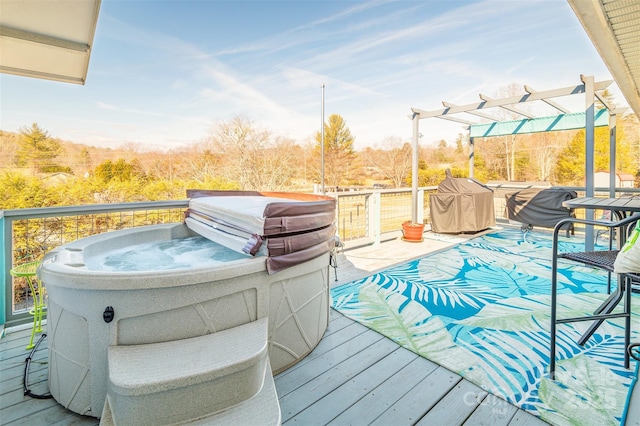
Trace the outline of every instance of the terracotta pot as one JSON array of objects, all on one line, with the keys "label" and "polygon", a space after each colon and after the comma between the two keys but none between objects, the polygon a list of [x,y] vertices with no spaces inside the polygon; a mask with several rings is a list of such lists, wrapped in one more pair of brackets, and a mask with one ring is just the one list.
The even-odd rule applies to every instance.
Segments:
[{"label": "terracotta pot", "polygon": [[403,240],[407,241],[411,241],[418,242],[423,241],[423,233],[425,224],[421,223],[414,223],[410,221],[407,221],[402,224]]}]

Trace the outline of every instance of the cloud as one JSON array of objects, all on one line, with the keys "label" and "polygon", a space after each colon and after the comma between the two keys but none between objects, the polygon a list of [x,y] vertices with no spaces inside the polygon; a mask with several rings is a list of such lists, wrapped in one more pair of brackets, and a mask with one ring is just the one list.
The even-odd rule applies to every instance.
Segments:
[{"label": "cloud", "polygon": [[[62,122],[75,126],[68,133],[92,140],[101,133],[100,143],[110,140],[119,145],[124,140],[165,147],[202,139],[216,122],[241,113],[276,134],[304,141],[314,137],[321,124],[321,84],[325,84],[325,116],[338,112],[346,120],[359,148],[393,137],[412,138],[412,126],[408,117],[411,106],[431,111],[441,107],[442,99],[462,106],[479,101],[478,94],[494,95],[500,88],[514,82],[543,90],[579,84],[579,73],[611,78],[567,3],[559,0],[515,1],[489,0],[485,1],[451,1],[281,2],[260,9],[261,16],[241,2],[159,2],[103,2],[87,85],[78,89],[19,81],[3,86],[3,125],[16,127],[30,121],[49,123],[67,139],[84,142],[64,134]],[[436,119],[421,121],[422,144],[442,139],[454,140],[463,128],[458,124]],[[230,11],[225,29],[210,24],[212,13],[224,20],[224,11]],[[49,98],[41,102],[44,88]],[[250,21],[256,28],[245,26]]]},{"label": "cloud", "polygon": [[165,115],[165,114],[153,111],[128,108],[121,107],[99,101],[95,101],[96,105],[99,109],[104,109],[112,111],[116,111],[129,114],[145,115],[146,116],[161,117]]},{"label": "cloud", "polygon": [[[318,34],[322,34],[321,38],[327,38],[331,36],[326,29],[337,22],[345,22],[349,23],[348,18],[353,18],[354,16],[389,3],[393,3],[393,0],[388,0],[384,1],[371,1],[359,3],[345,9],[341,9],[336,13],[298,25],[284,31],[279,32],[265,38],[235,46],[231,46],[225,49],[216,52],[216,56],[258,53],[265,56],[317,41],[319,38]],[[358,23],[357,28],[362,30],[363,23]],[[345,33],[345,27],[340,27],[340,32]],[[356,28],[352,24],[346,28]],[[371,20],[366,26],[372,25]]]}]

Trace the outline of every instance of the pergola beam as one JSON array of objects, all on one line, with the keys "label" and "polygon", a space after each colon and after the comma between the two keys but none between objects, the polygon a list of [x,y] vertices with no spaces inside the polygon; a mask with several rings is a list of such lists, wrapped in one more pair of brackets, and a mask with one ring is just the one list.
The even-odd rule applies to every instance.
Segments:
[{"label": "pergola beam", "polygon": [[[562,106],[551,100],[546,98],[541,99],[541,100],[554,108],[562,113],[567,114],[571,113],[570,112],[570,111]],[[525,84],[524,89],[527,93],[532,94],[534,94],[538,92],[536,91],[529,86]]]},{"label": "pergola beam", "polygon": [[[489,114],[474,110],[470,111],[467,111],[468,114],[479,116],[479,117],[487,119],[491,121],[499,121],[500,119]],[[458,106],[449,102],[443,101],[442,102],[443,106],[447,108],[457,108]]]},{"label": "pergola beam", "polygon": [[455,117],[451,117],[444,115],[440,116],[438,116],[435,118],[456,122],[463,124],[470,125],[479,124],[474,122],[473,122]]},{"label": "pergola beam", "polygon": [[[449,115],[481,110],[486,110],[490,108],[499,107],[503,105],[512,105],[520,103],[572,95],[580,94],[585,92],[584,83],[576,86],[571,86],[563,88],[537,92],[529,94],[513,96],[508,98],[485,101],[436,110],[428,111],[416,108],[411,108],[413,113],[418,115],[418,119],[422,119],[445,115]],[[603,90],[613,83],[613,80],[607,80],[594,83],[594,88],[597,92]]]},{"label": "pergola beam", "polygon": [[[528,118],[533,118],[534,115],[523,111],[508,104],[500,104],[499,107],[525,117]],[[479,93],[479,97],[484,101],[490,102],[491,101],[497,101],[497,99],[492,98],[486,95],[480,94]],[[525,102],[530,95],[526,94],[521,97],[520,103]]]},{"label": "pergola beam", "polygon": [[610,111],[614,109],[607,99],[599,93],[595,92],[597,93],[594,93],[595,97]]}]

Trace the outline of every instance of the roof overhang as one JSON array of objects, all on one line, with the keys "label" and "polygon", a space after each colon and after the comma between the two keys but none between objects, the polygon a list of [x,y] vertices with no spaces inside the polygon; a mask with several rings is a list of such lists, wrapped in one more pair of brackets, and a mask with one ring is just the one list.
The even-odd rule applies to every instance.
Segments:
[{"label": "roof overhang", "polygon": [[85,84],[101,0],[0,0],[0,72],[24,76],[81,84]]},{"label": "roof overhang", "polygon": [[637,116],[640,117],[640,2],[636,0],[567,0],[601,57],[607,66],[626,100]]}]

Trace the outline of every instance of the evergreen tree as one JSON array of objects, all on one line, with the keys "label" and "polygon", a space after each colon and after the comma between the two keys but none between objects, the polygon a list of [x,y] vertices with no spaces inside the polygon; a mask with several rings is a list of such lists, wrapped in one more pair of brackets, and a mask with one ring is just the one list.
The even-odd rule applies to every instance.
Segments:
[{"label": "evergreen tree", "polygon": [[[558,155],[555,170],[555,185],[584,185],[584,176],[586,152],[585,141],[585,129],[580,129],[562,152]],[[597,127],[594,132],[594,164],[595,172],[609,171],[609,158],[610,148],[608,127]],[[616,134],[616,169],[613,173],[622,172],[634,174],[635,171],[634,164],[634,159],[631,153],[631,146],[627,142],[621,127],[618,127]]]},{"label": "evergreen tree", "polygon": [[35,122],[29,127],[26,126],[20,129],[19,150],[18,156],[22,164],[32,167],[34,174],[50,168],[55,165],[55,160],[61,152],[60,142],[50,137],[50,135]]},{"label": "evergreen tree", "polygon": [[[332,187],[337,187],[343,182],[349,180],[349,172],[351,163],[356,157],[353,146],[355,140],[345,122],[343,118],[338,114],[333,114],[329,117],[328,124],[324,123],[324,149],[325,183]],[[320,132],[316,133],[316,146],[314,150],[314,156],[319,160],[322,155],[322,136]],[[318,176],[321,176],[322,170],[318,169]],[[319,166],[321,161],[316,162]]]},{"label": "evergreen tree", "polygon": [[96,167],[94,171],[94,176],[101,181],[105,183],[108,183],[112,181],[126,182],[131,181],[135,178],[139,178],[143,183],[144,181],[145,175],[140,168],[137,161],[134,159],[131,163],[127,163],[124,159],[120,158],[115,163],[110,160],[107,160]]}]

